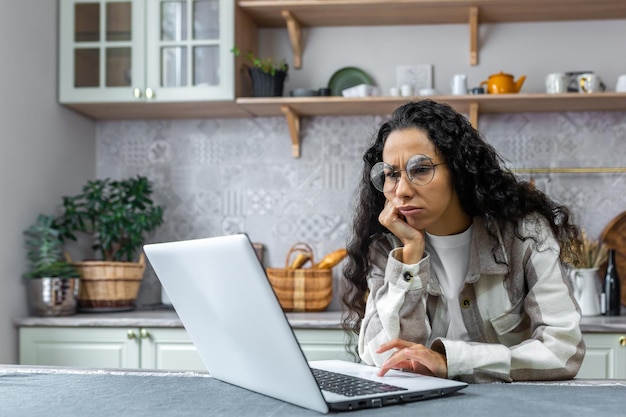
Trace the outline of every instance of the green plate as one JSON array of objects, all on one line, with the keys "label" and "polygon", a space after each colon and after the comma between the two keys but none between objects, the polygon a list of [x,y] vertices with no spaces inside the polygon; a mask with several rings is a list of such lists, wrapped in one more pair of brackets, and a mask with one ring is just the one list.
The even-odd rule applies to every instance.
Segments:
[{"label": "green plate", "polygon": [[338,70],[332,75],[327,86],[331,91],[331,96],[342,96],[342,92],[343,90],[360,84],[373,85],[373,80],[361,69],[354,67],[346,67]]}]

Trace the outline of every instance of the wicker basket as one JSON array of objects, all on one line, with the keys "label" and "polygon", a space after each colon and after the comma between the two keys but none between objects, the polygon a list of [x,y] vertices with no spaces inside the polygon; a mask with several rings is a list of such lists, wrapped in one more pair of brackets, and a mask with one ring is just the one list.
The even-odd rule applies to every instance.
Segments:
[{"label": "wicker basket", "polygon": [[78,308],[82,311],[103,312],[131,310],[135,308],[135,303],[146,266],[143,252],[138,263],[126,262],[86,261],[73,263],[80,275],[81,280],[78,298]]},{"label": "wicker basket", "polygon": [[312,249],[307,244],[297,243],[288,251],[285,268],[267,268],[267,275],[277,297],[284,311],[293,311],[297,312],[308,311],[321,311],[327,308],[332,299],[332,269],[316,269],[310,268],[288,269],[292,255],[298,252],[308,253],[311,265],[315,265]]}]

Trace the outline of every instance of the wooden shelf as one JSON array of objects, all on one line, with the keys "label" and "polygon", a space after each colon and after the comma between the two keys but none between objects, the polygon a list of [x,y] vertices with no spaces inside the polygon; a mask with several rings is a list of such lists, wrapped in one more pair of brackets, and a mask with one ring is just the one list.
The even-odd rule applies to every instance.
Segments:
[{"label": "wooden shelf", "polygon": [[622,0],[442,0],[250,0],[238,0],[238,7],[245,12],[258,27],[287,27],[294,55],[293,68],[300,68],[302,64],[302,48],[301,27],[362,26],[375,26],[468,23],[469,30],[470,65],[478,65],[478,24],[483,23],[495,23],[616,19],[626,19],[626,6]]},{"label": "wooden shelf", "polygon": [[241,118],[253,117],[242,107],[237,105],[235,101],[218,101],[214,102],[175,102],[171,103],[157,102],[115,103],[88,103],[66,104],[63,105],[93,119],[100,120],[126,120],[149,119],[182,119],[234,117]]},{"label": "wooden shelf", "polygon": [[247,13],[259,27],[286,27],[282,12],[287,9],[305,27],[392,25],[468,23],[468,9],[473,6],[480,8],[480,23],[501,23],[514,22],[618,19],[626,18],[626,8],[623,0],[441,0],[260,0],[238,0],[238,6]]},{"label": "wooden shelf", "polygon": [[[478,104],[480,113],[554,112],[585,111],[626,111],[626,93],[605,92],[588,94],[573,93],[561,94],[534,94],[530,93],[518,94],[447,96],[436,96],[428,97],[436,101],[448,103],[456,110],[465,114],[469,112],[471,103]],[[256,117],[282,116],[281,107],[286,106],[302,116],[343,115],[389,115],[396,107],[411,100],[419,100],[427,97],[381,97],[348,98],[332,96],[334,97],[290,97],[240,98],[236,100],[237,105]]]},{"label": "wooden shelf", "polygon": [[[326,116],[373,115],[389,115],[396,108],[410,100],[420,100],[426,97],[382,97],[348,98],[333,96],[329,97],[272,97],[262,98],[242,97],[232,101],[165,103],[100,103],[68,104],[64,105],[93,119],[105,120],[164,119],[278,117],[286,117],[290,132],[294,157],[300,157],[300,122],[302,117]],[[460,113],[467,114],[473,125],[478,128],[478,114],[536,112],[622,111],[626,111],[626,93],[605,92],[588,94],[573,93],[561,94],[519,94],[448,96],[436,96],[428,97],[436,101],[447,103]]]},{"label": "wooden shelf", "polygon": [[[626,93],[617,93],[607,92],[590,94],[569,93],[565,94],[519,94],[448,96],[438,96],[428,97],[436,101],[447,103],[457,111],[468,115],[472,124],[478,128],[478,114],[499,113],[607,111],[626,111]],[[269,98],[238,98],[235,103],[255,117],[286,116],[290,129],[294,157],[300,157],[300,134],[299,130],[301,117],[322,116],[371,115],[389,115],[396,108],[410,100],[420,100],[426,97],[377,97],[355,98],[333,97],[304,97],[300,98],[288,97]]]}]

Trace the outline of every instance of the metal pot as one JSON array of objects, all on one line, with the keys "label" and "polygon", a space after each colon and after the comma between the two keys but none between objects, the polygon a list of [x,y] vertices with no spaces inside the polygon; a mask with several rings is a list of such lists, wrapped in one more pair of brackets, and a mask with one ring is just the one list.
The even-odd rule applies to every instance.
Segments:
[{"label": "metal pot", "polygon": [[76,310],[79,285],[79,278],[35,278],[27,280],[30,304],[32,313],[41,316],[62,316],[75,314]]}]

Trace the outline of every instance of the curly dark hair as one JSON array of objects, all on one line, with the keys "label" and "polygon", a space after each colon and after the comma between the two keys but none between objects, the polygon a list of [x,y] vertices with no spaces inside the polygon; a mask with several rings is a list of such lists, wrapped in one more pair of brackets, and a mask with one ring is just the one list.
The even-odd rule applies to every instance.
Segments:
[{"label": "curly dark hair", "polygon": [[343,328],[353,334],[358,334],[364,315],[368,288],[366,279],[370,266],[368,255],[371,242],[378,236],[389,231],[378,222],[378,217],[384,206],[385,196],[374,188],[370,180],[370,171],[373,165],[382,160],[383,147],[390,133],[397,130],[416,128],[426,133],[435,146],[437,155],[443,157],[449,170],[462,207],[469,216],[484,216],[489,228],[494,222],[502,227],[507,223],[513,224],[516,236],[523,240],[519,226],[522,219],[533,212],[546,218],[561,248],[560,256],[563,261],[577,258],[576,248],[581,245],[579,228],[570,220],[570,212],[568,208],[555,202],[528,182],[519,180],[511,171],[503,168],[503,160],[492,146],[485,141],[464,116],[458,113],[449,106],[428,99],[416,102],[410,102],[396,109],[389,120],[381,125],[372,144],[363,156],[364,163],[357,205],[353,221],[353,234],[347,246],[348,259],[343,271],[347,286],[341,302],[348,309],[343,319]]}]

